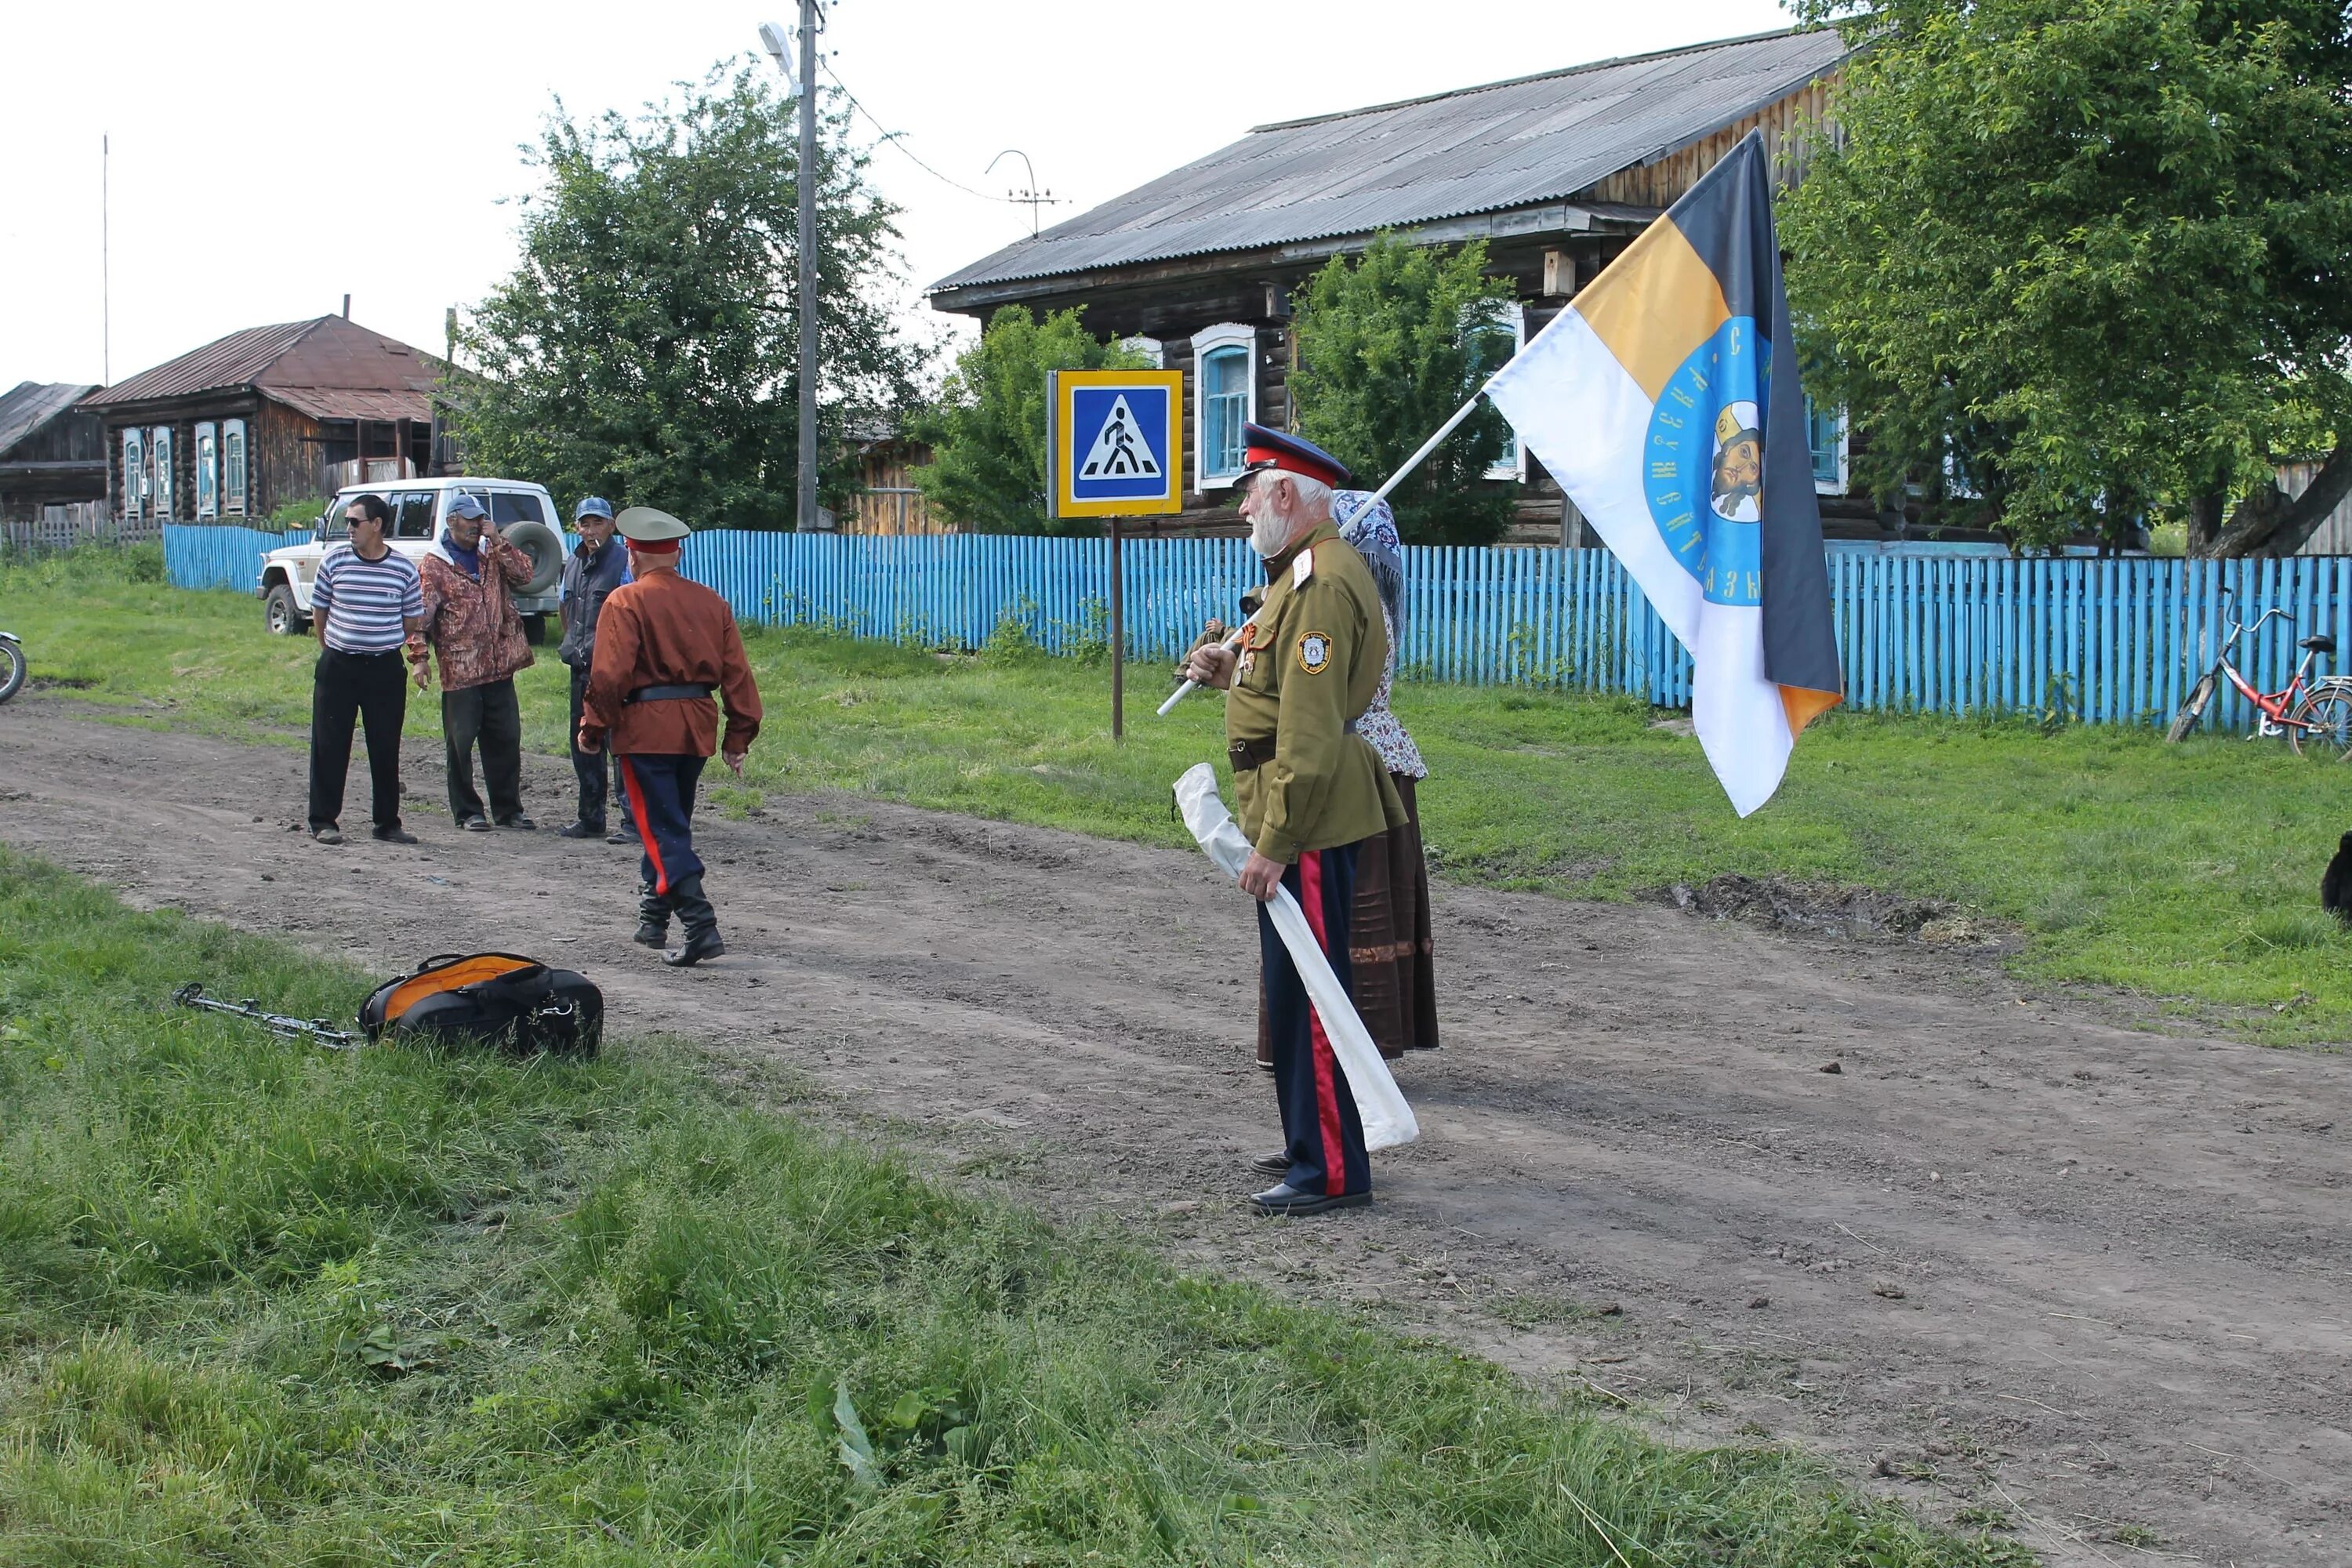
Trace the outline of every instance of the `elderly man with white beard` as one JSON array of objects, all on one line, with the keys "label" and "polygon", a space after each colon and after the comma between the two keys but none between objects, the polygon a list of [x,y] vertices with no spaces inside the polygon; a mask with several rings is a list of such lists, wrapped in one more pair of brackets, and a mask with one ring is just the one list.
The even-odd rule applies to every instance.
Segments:
[{"label": "elderly man with white beard", "polygon": [[1247,458],[1241,509],[1268,575],[1238,651],[1207,641],[1187,656],[1186,677],[1229,691],[1226,727],[1239,824],[1254,847],[1239,883],[1259,904],[1262,977],[1286,1147],[1254,1160],[1252,1168],[1279,1180],[1251,1200],[1261,1214],[1304,1215],[1370,1203],[1370,1178],[1362,1127],[1348,1080],[1265,907],[1279,885],[1289,887],[1342,987],[1350,985],[1349,918],[1359,844],[1408,820],[1387,769],[1353,727],[1373,699],[1386,663],[1386,636],[1376,584],[1361,557],[1340,538],[1330,516],[1331,490],[1349,482],[1346,467],[1310,441],[1254,424],[1244,426]]}]

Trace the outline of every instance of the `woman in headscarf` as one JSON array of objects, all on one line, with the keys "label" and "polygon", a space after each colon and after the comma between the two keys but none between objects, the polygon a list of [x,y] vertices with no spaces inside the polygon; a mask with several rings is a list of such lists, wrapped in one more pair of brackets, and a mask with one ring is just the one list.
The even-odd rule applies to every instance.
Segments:
[{"label": "woman in headscarf", "polygon": [[[1432,964],[1433,948],[1427,877],[1415,790],[1429,772],[1416,746],[1390,708],[1390,694],[1404,626],[1402,549],[1390,504],[1368,491],[1340,490],[1333,494],[1332,513],[1343,539],[1362,555],[1379,588],[1388,640],[1388,658],[1375,696],[1355,728],[1385,763],[1409,815],[1408,825],[1365,842],[1359,855],[1355,897],[1349,929],[1353,996],[1363,1021],[1384,1058],[1396,1058],[1410,1049],[1433,1049],[1439,1045]],[[1271,1068],[1270,1043],[1261,1005],[1256,1059],[1262,1068]]]}]

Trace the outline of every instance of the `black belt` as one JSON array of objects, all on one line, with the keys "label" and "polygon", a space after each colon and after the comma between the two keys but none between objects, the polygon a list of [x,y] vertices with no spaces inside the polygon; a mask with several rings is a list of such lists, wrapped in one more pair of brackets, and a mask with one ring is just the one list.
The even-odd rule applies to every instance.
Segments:
[{"label": "black belt", "polygon": [[667,684],[644,687],[629,692],[624,701],[629,703],[656,700],[708,699],[715,689],[706,684]]},{"label": "black belt", "polygon": [[1276,742],[1273,738],[1229,742],[1228,754],[1231,766],[1236,773],[1252,771],[1274,760],[1276,752]]}]

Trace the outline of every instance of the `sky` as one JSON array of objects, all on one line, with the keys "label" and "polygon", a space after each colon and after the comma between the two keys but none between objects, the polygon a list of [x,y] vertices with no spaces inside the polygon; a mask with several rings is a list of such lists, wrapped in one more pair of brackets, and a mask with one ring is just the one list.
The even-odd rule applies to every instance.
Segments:
[{"label": "sky", "polygon": [[[478,301],[516,259],[514,198],[533,184],[521,154],[558,100],[575,116],[635,110],[730,55],[758,58],[758,24],[796,17],[795,0],[523,3],[415,0],[393,9],[245,0],[208,7],[121,0],[111,5],[35,3],[0,6],[0,134],[13,153],[0,167],[0,390],[19,381],[117,381],[234,330],[351,309],[362,324],[431,351],[443,343],[445,310]],[[1253,125],[1787,26],[1773,0],[1694,0],[1476,7],[1486,26],[1450,27],[1445,8],[1356,0],[1145,6],[1111,0],[833,0],[820,50],[871,116],[856,119],[858,142],[900,133],[873,153],[872,182],[902,209],[905,310],[916,331],[950,342],[961,329],[922,304],[922,287],[1028,233],[1032,211],[1001,197],[1029,183],[1016,148],[1060,205],[1041,209],[1048,226],[1234,141]]]}]

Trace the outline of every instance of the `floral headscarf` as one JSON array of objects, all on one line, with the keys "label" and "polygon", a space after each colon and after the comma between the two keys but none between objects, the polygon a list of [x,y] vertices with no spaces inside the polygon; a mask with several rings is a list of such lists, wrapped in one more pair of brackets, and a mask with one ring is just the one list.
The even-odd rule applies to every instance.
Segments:
[{"label": "floral headscarf", "polygon": [[1404,636],[1403,592],[1404,575],[1401,540],[1390,503],[1367,490],[1339,490],[1333,496],[1333,516],[1339,525],[1340,537],[1357,550],[1370,567],[1398,640]]}]

